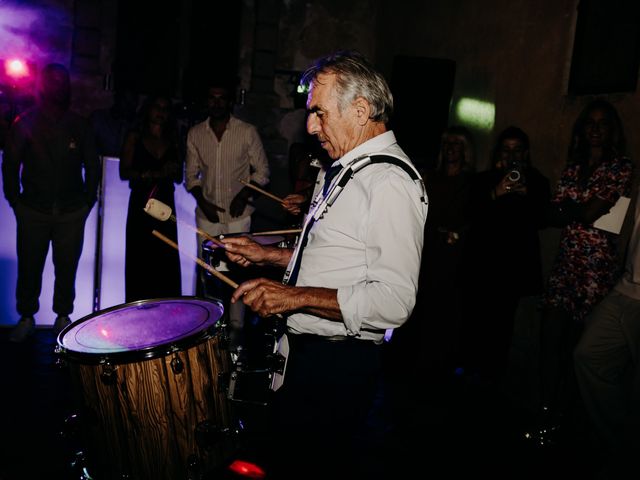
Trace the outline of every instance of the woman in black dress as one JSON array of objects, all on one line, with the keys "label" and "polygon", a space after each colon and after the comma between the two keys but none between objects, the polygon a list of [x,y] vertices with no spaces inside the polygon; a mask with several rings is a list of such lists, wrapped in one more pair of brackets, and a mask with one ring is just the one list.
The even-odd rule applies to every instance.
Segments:
[{"label": "woman in black dress", "polygon": [[125,278],[126,302],[147,299],[181,296],[181,279],[179,253],[151,234],[153,230],[157,230],[177,243],[177,227],[175,222],[156,220],[143,211],[149,198],[154,198],[168,205],[175,214],[174,191],[174,183],[181,184],[183,171],[177,136],[170,98],[158,95],[147,98],[140,111],[140,126],[127,135],[120,164],[120,176],[122,180],[128,180],[131,190],[128,208],[126,230]]}]

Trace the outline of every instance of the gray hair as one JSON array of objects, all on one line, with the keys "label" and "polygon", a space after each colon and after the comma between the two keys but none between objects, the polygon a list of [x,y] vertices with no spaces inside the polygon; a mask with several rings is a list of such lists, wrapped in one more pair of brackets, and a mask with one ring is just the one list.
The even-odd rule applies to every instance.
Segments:
[{"label": "gray hair", "polygon": [[393,97],[385,79],[370,63],[361,53],[353,51],[338,51],[314,61],[312,66],[307,69],[302,76],[300,82],[301,86],[308,87],[321,74],[335,74],[338,99],[338,106],[341,111],[359,97],[363,98],[370,104],[372,112],[370,118],[375,121],[384,123],[388,122],[393,110]]}]

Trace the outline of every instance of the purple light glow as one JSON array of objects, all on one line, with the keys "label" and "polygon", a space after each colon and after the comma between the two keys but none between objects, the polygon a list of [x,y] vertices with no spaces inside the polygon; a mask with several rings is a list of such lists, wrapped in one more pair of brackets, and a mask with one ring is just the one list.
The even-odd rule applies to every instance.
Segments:
[{"label": "purple light glow", "polygon": [[5,61],[5,71],[7,75],[13,78],[18,79],[26,77],[29,75],[29,69],[25,61],[21,59],[13,58]]},{"label": "purple light glow", "polygon": [[25,56],[32,53],[33,47],[30,41],[29,34],[30,26],[37,20],[38,16],[37,12],[33,9],[14,6],[8,6],[6,3],[0,7],[0,56],[4,57]]},{"label": "purple light glow", "polygon": [[68,53],[73,31],[73,23],[69,12],[49,6],[31,7],[20,6],[18,2],[9,2],[0,4],[0,58],[23,58],[30,62],[40,64],[47,62],[54,62],[65,63],[68,58]]}]

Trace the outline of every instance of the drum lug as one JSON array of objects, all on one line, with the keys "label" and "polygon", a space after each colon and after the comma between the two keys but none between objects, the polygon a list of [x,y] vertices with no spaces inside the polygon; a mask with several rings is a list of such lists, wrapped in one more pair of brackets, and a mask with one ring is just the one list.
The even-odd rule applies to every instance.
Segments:
[{"label": "drum lug", "polygon": [[105,363],[102,370],[100,374],[100,378],[104,385],[111,385],[115,384],[116,378],[116,369],[118,369],[109,363]]},{"label": "drum lug", "polygon": [[174,358],[171,360],[170,365],[172,370],[174,374],[180,374],[183,372],[184,368],[184,364],[177,354],[175,354]]}]

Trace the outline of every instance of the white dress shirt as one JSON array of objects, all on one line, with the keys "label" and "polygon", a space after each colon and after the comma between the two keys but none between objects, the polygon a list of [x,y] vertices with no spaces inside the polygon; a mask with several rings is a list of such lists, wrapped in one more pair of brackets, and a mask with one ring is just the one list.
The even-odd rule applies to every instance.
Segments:
[{"label": "white dress shirt", "polygon": [[[329,320],[305,313],[290,315],[287,322],[288,330],[293,333],[309,333],[327,336],[347,335],[381,342],[386,329],[398,328],[409,318],[415,304],[427,209],[426,198],[422,201],[424,193],[402,168],[388,163],[371,164],[355,174],[335,202],[312,227],[302,257],[296,285],[337,289],[337,298],[343,318],[342,322]],[[364,154],[393,154],[401,157],[410,165],[410,160],[398,145],[393,132],[389,131],[375,137],[349,152],[338,161],[344,166]]]},{"label": "white dress shirt", "polygon": [[[231,116],[220,142],[211,128],[208,119],[192,127],[188,132],[185,175],[185,183],[188,191],[197,186],[201,186],[204,198],[208,201],[226,210],[218,213],[220,223],[227,223],[251,215],[255,209],[251,204],[247,204],[243,214],[236,218],[231,217],[229,209],[232,200],[244,186],[238,179],[254,182],[264,186],[269,182],[269,170],[268,161],[256,128],[252,125]],[[205,216],[198,208],[197,212],[201,217]]]}]

